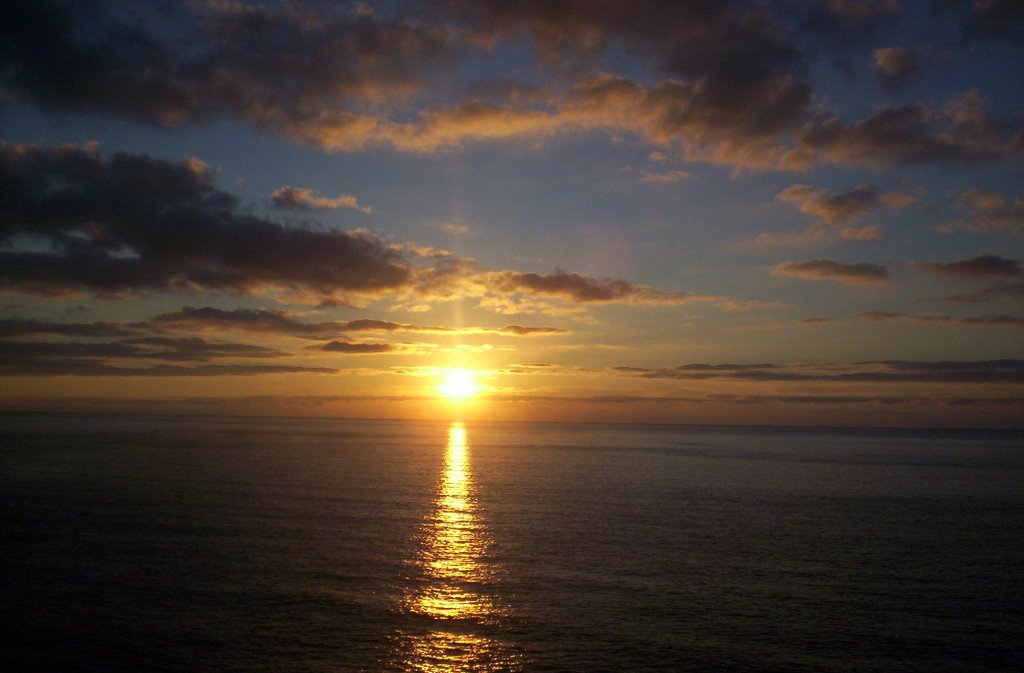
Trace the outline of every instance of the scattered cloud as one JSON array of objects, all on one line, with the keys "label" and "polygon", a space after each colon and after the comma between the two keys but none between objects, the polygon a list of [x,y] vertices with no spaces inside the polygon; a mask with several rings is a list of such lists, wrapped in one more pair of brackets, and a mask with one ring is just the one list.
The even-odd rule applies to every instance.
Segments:
[{"label": "scattered cloud", "polygon": [[[435,250],[419,256],[434,267],[415,266],[406,256],[408,247],[385,243],[368,232],[292,227],[246,214],[233,196],[214,187],[208,167],[194,160],[174,164],[145,155],[118,153],[104,159],[96,147],[0,145],[0,186],[5,194],[5,219],[0,225],[0,283],[11,290],[62,297],[82,291],[113,298],[150,291],[191,292],[219,290],[242,294],[286,293],[291,300],[347,305],[392,294],[416,295],[418,302],[446,301],[465,296],[513,301],[518,297],[554,299],[563,302],[657,304],[679,303],[685,296],[618,279],[598,279],[562,271],[550,275],[481,269],[475,262]],[[281,315],[233,315],[236,327],[244,321],[282,324]],[[20,248],[12,243],[26,236],[47,242],[46,248]]]},{"label": "scattered cloud", "polygon": [[920,195],[910,192],[884,192],[875,185],[859,185],[839,194],[832,194],[824,188],[807,184],[794,184],[778,193],[775,198],[781,202],[797,205],[800,211],[818,218],[801,231],[781,234],[762,233],[748,243],[757,246],[803,245],[822,240],[837,233],[842,240],[872,241],[884,238],[884,231],[877,225],[861,227],[845,227],[839,230],[839,225],[848,223],[865,215],[878,206],[894,209],[904,208],[918,201]]},{"label": "scattered cloud", "polygon": [[978,232],[1005,232],[1015,235],[1024,235],[1024,200],[1018,198],[1012,202],[1002,195],[975,188],[966,191],[959,196],[957,204],[961,209],[969,211],[969,218],[954,220],[943,225],[943,230],[950,231],[957,229]]},{"label": "scattered cloud", "polygon": [[352,209],[369,214],[371,211],[371,207],[359,205],[355,196],[345,195],[330,198],[316,196],[314,192],[308,189],[284,186],[271,193],[271,201],[277,206],[282,208],[317,209]]},{"label": "scattered cloud", "polygon": [[854,264],[847,264],[826,259],[795,261],[781,263],[772,268],[772,275],[800,278],[807,280],[826,280],[855,285],[881,283],[887,282],[888,276],[886,269],[882,266],[868,263]]}]

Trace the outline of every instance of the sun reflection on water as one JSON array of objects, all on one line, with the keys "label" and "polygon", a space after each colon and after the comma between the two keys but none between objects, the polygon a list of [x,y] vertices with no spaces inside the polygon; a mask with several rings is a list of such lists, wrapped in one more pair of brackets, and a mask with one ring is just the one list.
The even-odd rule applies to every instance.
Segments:
[{"label": "sun reflection on water", "polygon": [[452,673],[466,671],[512,671],[521,669],[521,661],[503,641],[493,635],[502,621],[503,613],[487,590],[494,577],[494,570],[484,557],[490,541],[487,529],[478,512],[465,427],[460,423],[453,423],[449,429],[444,461],[431,518],[425,522],[420,554],[415,563],[421,583],[407,596],[405,609],[425,627],[405,634],[402,670],[432,673]]}]

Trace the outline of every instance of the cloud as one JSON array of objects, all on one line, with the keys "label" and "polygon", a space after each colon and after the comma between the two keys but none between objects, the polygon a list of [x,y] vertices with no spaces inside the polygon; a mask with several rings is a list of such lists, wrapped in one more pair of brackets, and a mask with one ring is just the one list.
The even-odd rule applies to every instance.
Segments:
[{"label": "cloud", "polygon": [[851,19],[866,19],[874,17],[901,13],[903,8],[899,0],[827,0],[826,6],[834,15]]},{"label": "cloud", "polygon": [[946,298],[946,300],[963,303],[982,303],[1003,298],[1008,298],[1016,300],[1024,299],[1024,281],[1004,283],[992,284],[974,291],[953,295]]},{"label": "cloud", "polygon": [[920,71],[920,65],[918,57],[914,50],[901,47],[880,48],[872,52],[873,63],[872,68],[877,80],[882,87],[891,90],[901,89],[917,77]]},{"label": "cloud", "polygon": [[[318,367],[255,364],[243,360],[287,357],[287,352],[262,346],[222,341],[212,341],[192,336],[136,336],[100,341],[69,341],[0,339],[0,376],[194,376],[253,375],[275,373],[327,373],[335,370]],[[82,337],[106,338],[141,329],[137,324],[111,329],[105,324],[101,330],[94,329],[97,324],[64,324],[33,321],[5,321],[2,336],[72,335]]]},{"label": "cloud", "polygon": [[490,273],[486,277],[485,282],[490,290],[497,290],[503,293],[523,293],[557,297],[581,303],[605,303],[622,301],[640,304],[678,304],[685,300],[685,295],[657,290],[649,286],[637,285],[618,279],[596,279],[576,273],[557,271],[552,274],[542,274],[506,271]]},{"label": "cloud", "polygon": [[45,335],[54,335],[97,338],[135,336],[141,333],[139,329],[130,325],[104,321],[88,323],[61,323],[31,319],[6,318],[0,320],[0,338]]},{"label": "cloud", "polygon": [[212,342],[196,337],[158,337],[153,336],[103,342],[0,341],[0,349],[7,357],[33,359],[70,358],[110,358],[127,359],[208,361],[228,357],[280,357],[286,354],[278,350],[253,345],[221,342]]},{"label": "cloud", "polygon": [[847,125],[836,116],[823,116],[810,122],[798,132],[796,145],[783,157],[782,166],[797,169],[807,168],[817,163],[884,167],[894,164],[936,163],[963,164],[1014,156],[1024,150],[1024,133],[1019,124],[994,118],[985,110],[984,101],[975,91],[953,99],[940,108],[921,102],[882,108],[866,119]]},{"label": "cloud", "polygon": [[[125,0],[71,4],[54,0],[10,0],[0,7],[0,84],[5,96],[50,112],[99,113],[165,127],[229,117],[309,145],[337,151],[384,145],[411,152],[433,152],[469,141],[547,137],[596,129],[611,133],[631,132],[663,152],[667,143],[677,146],[682,158],[753,168],[782,167],[804,169],[816,163],[890,163],[898,161],[967,161],[1005,157],[1021,151],[1021,133],[984,115],[978,104],[959,102],[961,113],[920,103],[887,110],[851,125],[812,106],[809,57],[823,54],[842,60],[853,43],[875,43],[879,30],[897,23],[902,7],[895,1],[835,0],[829,3],[764,3],[751,0],[688,3],[653,0],[640,6],[626,0],[506,3],[500,0],[439,0],[411,4],[393,16],[356,6],[322,2],[243,3],[227,2],[164,3],[148,12]],[[455,101],[437,105],[438,83],[456,69],[456,59],[488,59],[500,43],[525,38],[532,43],[547,86],[500,78],[471,83]],[[656,67],[663,80],[643,85],[599,71],[600,57],[615,49],[635,54]],[[977,39],[1010,39],[1020,12],[992,1],[974,11],[971,33]],[[876,68],[893,82],[911,72],[906,48],[892,47],[875,52]],[[343,195],[333,198],[309,195],[306,205],[362,208]],[[969,122],[962,110],[975,106]]]},{"label": "cloud", "polygon": [[1024,42],[1024,7],[1015,0],[984,0],[973,3],[970,13],[963,20],[963,37],[966,41],[989,40],[993,39],[1004,40],[1014,43]]},{"label": "cloud", "polygon": [[948,300],[963,303],[981,303],[1002,298],[1020,299],[1024,297],[1024,280],[1012,280],[1024,278],[1024,270],[1019,261],[992,254],[987,254],[948,263],[930,262],[915,265],[936,274],[968,281],[975,280],[997,280],[975,290],[946,297]]},{"label": "cloud", "polygon": [[[782,234],[763,233],[748,242],[756,246],[800,245],[818,241],[833,234],[838,226],[863,216],[879,205],[892,209],[904,208],[918,201],[918,194],[903,192],[883,192],[875,185],[859,185],[838,194],[832,194],[824,188],[807,184],[794,184],[778,193],[776,200],[797,205],[800,211],[819,218],[801,231]],[[862,227],[846,227],[838,231],[840,239],[847,240],[868,241],[881,240],[884,236],[884,231],[876,225]]]},{"label": "cloud", "polygon": [[960,208],[969,211],[969,218],[951,221],[942,226],[944,230],[960,229],[978,232],[996,232],[1003,231],[1016,235],[1024,234],[1024,200],[1017,199],[1012,203],[1005,197],[999,194],[978,189],[969,189],[959,196],[957,203]]},{"label": "cloud", "polygon": [[[420,302],[446,301],[463,296],[510,295],[596,303],[674,303],[683,296],[618,279],[596,279],[564,271],[548,276],[512,271],[490,271],[447,253],[426,256],[434,268],[413,267],[401,245],[386,244],[367,232],[291,227],[244,213],[233,197],[213,186],[208,168],[197,160],[173,163],[138,154],[118,153],[104,159],[94,147],[0,146],[0,187],[5,195],[3,220],[0,224],[0,283],[8,289],[60,297],[80,291],[116,297],[149,291],[190,292],[220,290],[243,294],[290,293],[291,300],[346,304],[396,294],[415,295]],[[281,326],[281,316],[236,314],[234,323],[275,321]],[[28,236],[47,245],[27,248],[16,243]]]},{"label": "cloud", "polygon": [[313,338],[341,334],[343,323],[333,322],[305,323],[297,320],[284,311],[268,309],[242,309],[226,310],[209,307],[199,307],[185,306],[179,311],[160,314],[150,319],[147,324],[154,329],[172,329],[188,331],[213,331],[241,330],[261,333],[286,335]]},{"label": "cloud", "polygon": [[692,172],[684,170],[674,170],[661,173],[654,173],[644,172],[641,176],[641,182],[645,183],[662,184],[668,184],[687,180],[693,175]]},{"label": "cloud", "polygon": [[331,341],[327,343],[314,346],[307,346],[306,350],[316,350],[334,353],[363,354],[377,354],[394,352],[396,349],[395,345],[383,343],[358,343],[339,341]]},{"label": "cloud", "polygon": [[535,327],[515,325],[508,325],[503,327],[497,328],[497,332],[503,334],[511,334],[519,336],[554,335],[561,335],[569,333],[569,331],[561,328],[547,327]]},{"label": "cloud", "polygon": [[1024,277],[1024,270],[1018,261],[993,254],[986,254],[967,259],[946,263],[933,262],[918,264],[919,267],[940,275],[969,279],[994,277],[1007,278]]},{"label": "cloud", "polygon": [[860,228],[846,227],[840,233],[840,237],[845,240],[870,241],[880,240],[885,237],[883,230],[877,226],[868,226]]},{"label": "cloud", "polygon": [[[0,240],[9,244],[0,255],[0,282],[12,289],[55,295],[84,290],[109,295],[147,291],[192,291],[217,289],[243,293],[265,292],[268,287],[297,290],[324,297],[379,294],[408,284],[412,273],[397,253],[369,234],[293,228],[242,213],[233,197],[213,187],[208,170],[198,161],[171,163],[140,154],[117,153],[106,159],[93,148],[0,145],[0,186],[6,194]],[[45,240],[50,248],[44,252],[20,250],[9,243],[18,234]]]},{"label": "cloud", "polygon": [[926,314],[914,314],[899,312],[870,311],[853,314],[856,319],[867,321],[876,322],[896,320],[917,323],[936,324],[934,323],[970,326],[1001,327],[1024,327],[1024,317],[1001,314],[988,314],[970,317],[955,317],[946,315]]},{"label": "cloud", "polygon": [[624,373],[648,379],[709,380],[715,379],[760,382],[824,382],[847,383],[930,383],[934,384],[999,383],[1024,384],[1024,361],[1012,359],[981,361],[905,361],[899,360],[803,365],[751,364],[687,364],[671,368],[632,370]]},{"label": "cloud", "polygon": [[78,376],[185,377],[254,376],[273,374],[331,374],[338,373],[336,369],[322,367],[308,367],[289,365],[223,364],[209,364],[192,366],[166,365],[127,367],[86,360],[62,360],[57,359],[37,361],[30,360],[0,364],[0,374],[8,376]]},{"label": "cloud", "polygon": [[158,12],[140,12],[128,2],[66,3],[43,0],[9,0],[0,15],[0,39],[6,46],[0,58],[0,82],[10,94],[49,111],[105,112],[165,127],[229,114],[256,126],[299,137],[306,133],[343,133],[345,128],[367,122],[347,109],[362,103],[406,97],[421,86],[422,71],[450,59],[452,34],[442,27],[423,25],[407,19],[390,20],[363,12],[347,13],[322,3],[249,4],[245,3],[162,3]]},{"label": "cloud", "polygon": [[[285,335],[313,339],[336,336],[348,333],[369,331],[423,333],[458,335],[487,334],[518,337],[541,336],[558,336],[570,334],[570,330],[555,327],[511,325],[496,327],[473,326],[463,327],[451,327],[432,325],[420,325],[373,319],[360,319],[348,321],[303,322],[280,310],[260,309],[246,309],[224,310],[210,307],[198,308],[187,306],[179,311],[160,314],[147,321],[133,324],[132,329],[148,328],[155,330],[171,329],[187,331],[208,331],[241,330],[261,333]],[[5,321],[0,320],[0,335],[4,334]],[[111,329],[120,326],[111,323]]]},{"label": "cloud", "polygon": [[369,214],[371,211],[371,207],[359,205],[355,196],[345,195],[329,198],[316,196],[314,192],[308,189],[283,186],[271,194],[271,200],[277,206],[283,208],[292,208],[307,209],[311,208],[324,209],[352,209]]},{"label": "cloud", "polygon": [[883,266],[865,263],[857,264],[847,264],[826,259],[795,261],[781,263],[772,268],[772,275],[792,277],[808,280],[827,280],[856,285],[887,282],[888,278],[886,270]]},{"label": "cloud", "polygon": [[874,185],[860,185],[837,195],[830,195],[828,191],[819,187],[803,184],[795,184],[785,189],[776,196],[779,201],[797,204],[801,212],[818,216],[822,222],[829,224],[844,223],[863,215],[880,202],[882,192]]}]

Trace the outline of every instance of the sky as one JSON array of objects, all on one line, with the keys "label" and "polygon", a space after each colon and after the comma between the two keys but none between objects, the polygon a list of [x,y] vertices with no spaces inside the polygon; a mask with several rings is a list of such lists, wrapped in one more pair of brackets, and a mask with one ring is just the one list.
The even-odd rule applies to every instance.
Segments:
[{"label": "sky", "polygon": [[[575,0],[368,2],[203,0],[5,0],[0,15],[0,410],[365,417],[855,426],[1022,427],[1024,405],[1024,4],[1016,0],[821,0]],[[447,399],[438,389],[449,369],[468,369],[479,390],[463,402]]]}]

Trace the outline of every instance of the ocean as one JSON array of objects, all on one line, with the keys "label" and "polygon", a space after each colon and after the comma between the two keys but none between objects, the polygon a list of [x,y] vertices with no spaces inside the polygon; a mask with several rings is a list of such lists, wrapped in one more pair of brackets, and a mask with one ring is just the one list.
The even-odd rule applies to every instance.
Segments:
[{"label": "ocean", "polygon": [[1015,673],[1024,669],[1024,436],[1021,432],[801,429],[260,418],[0,414],[0,618],[7,643],[0,653],[1,671],[226,671],[323,672],[376,671],[557,671],[886,672]]}]

